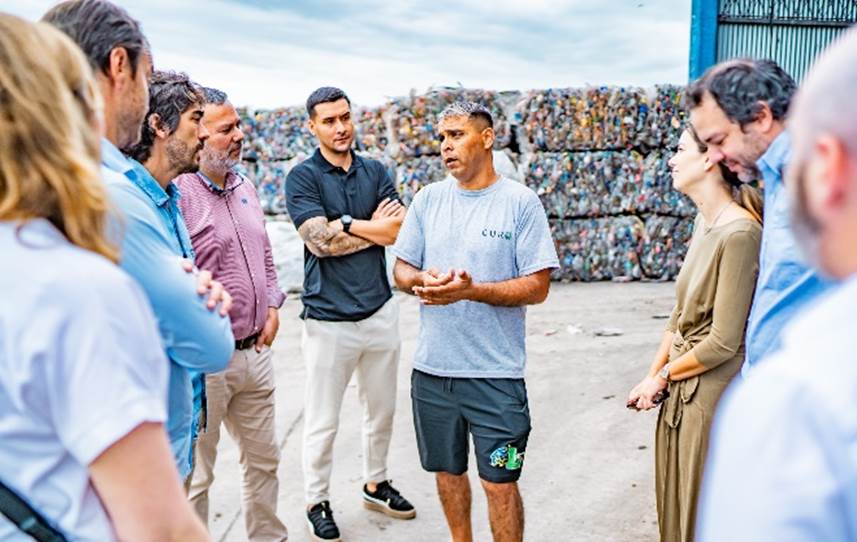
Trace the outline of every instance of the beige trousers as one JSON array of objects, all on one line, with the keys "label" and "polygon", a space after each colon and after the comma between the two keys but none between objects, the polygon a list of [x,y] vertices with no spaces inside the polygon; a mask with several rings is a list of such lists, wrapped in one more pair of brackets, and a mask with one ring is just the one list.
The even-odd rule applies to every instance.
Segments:
[{"label": "beige trousers", "polygon": [[275,434],[274,374],[271,349],[265,346],[260,354],[253,347],[236,351],[224,372],[206,375],[207,413],[207,431],[200,434],[195,447],[195,464],[188,498],[203,521],[207,523],[209,512],[208,491],[214,479],[213,471],[222,422],[238,445],[243,475],[242,494],[243,510],[247,535],[250,541],[285,541],[288,536],[286,528],[276,515],[278,492],[277,471],[280,453]]},{"label": "beige trousers", "polygon": [[339,425],[339,418],[344,393],[353,373],[356,373],[358,393],[363,410],[362,444],[363,452],[363,476],[365,481],[379,482],[387,479],[387,456],[391,437],[396,398],[397,374],[400,346],[398,319],[399,313],[398,302],[394,297],[370,317],[358,322],[333,322],[305,319],[302,337],[302,350],[307,370],[303,443],[303,467],[306,502],[311,505],[329,499],[329,486],[333,457],[333,444]]}]

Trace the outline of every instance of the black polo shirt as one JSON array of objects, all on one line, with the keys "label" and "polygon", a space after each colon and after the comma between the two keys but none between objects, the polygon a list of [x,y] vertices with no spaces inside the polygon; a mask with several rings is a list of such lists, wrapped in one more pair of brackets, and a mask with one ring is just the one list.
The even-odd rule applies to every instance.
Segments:
[{"label": "black polo shirt", "polygon": [[[347,213],[355,219],[369,220],[383,198],[398,199],[398,193],[384,166],[378,161],[361,157],[352,151],[352,164],[348,171],[329,163],[317,148],[312,157],[294,167],[288,175],[286,185],[286,201],[288,211],[297,229],[309,218],[321,216],[334,221]],[[331,321],[359,321],[372,315],[393,296],[387,277],[384,247],[374,245],[366,249],[346,256],[318,258],[305,247],[304,254],[305,270],[302,317]]]}]

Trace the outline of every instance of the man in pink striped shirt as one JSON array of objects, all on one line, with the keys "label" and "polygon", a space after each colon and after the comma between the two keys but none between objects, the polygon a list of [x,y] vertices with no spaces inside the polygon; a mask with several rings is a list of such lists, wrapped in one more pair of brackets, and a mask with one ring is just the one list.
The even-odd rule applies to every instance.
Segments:
[{"label": "man in pink striped shirt", "polygon": [[274,373],[270,348],[279,327],[278,310],[286,297],[278,286],[263,213],[255,188],[249,180],[233,170],[241,158],[243,138],[238,115],[224,92],[213,89],[204,89],[206,101],[203,120],[211,135],[200,155],[200,167],[198,173],[181,175],[174,181],[181,191],[180,207],[189,231],[198,266],[209,270],[233,295],[233,307],[229,313],[236,342],[234,355],[224,372],[206,375],[208,409],[207,430],[197,441],[194,468],[189,497],[204,522],[208,520],[208,491],[212,481],[221,421],[239,446],[244,474],[242,496],[246,530],[249,541],[283,541],[287,539],[287,530],[276,514],[278,487],[277,471],[280,453],[276,440],[274,418]]}]

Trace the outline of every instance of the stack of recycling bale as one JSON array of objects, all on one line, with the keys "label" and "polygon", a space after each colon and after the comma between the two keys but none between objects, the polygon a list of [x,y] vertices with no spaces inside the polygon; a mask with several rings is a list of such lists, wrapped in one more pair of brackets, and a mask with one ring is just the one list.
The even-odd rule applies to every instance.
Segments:
[{"label": "stack of recycling bale", "polygon": [[532,91],[525,96],[519,107],[525,181],[540,197],[546,209],[560,256],[561,268],[553,276],[563,280],[600,280],[667,279],[676,275],[684,257],[695,211],[691,202],[673,189],[667,162],[680,134],[683,103],[680,88],[671,86],[659,86],[652,89],[629,87],[594,87]]},{"label": "stack of recycling bale", "polygon": [[444,87],[430,90],[424,94],[391,99],[389,104],[391,123],[391,141],[390,156],[394,157],[398,164],[396,180],[403,202],[408,204],[418,190],[427,184],[441,180],[447,176],[440,157],[440,142],[437,132],[438,116],[446,106],[456,101],[473,101],[485,105],[492,112],[496,136],[495,149],[507,148],[512,140],[513,128],[510,118],[520,93]]},{"label": "stack of recycling bale", "polygon": [[[525,183],[539,195],[549,216],[562,267],[553,276],[560,280],[621,280],[675,278],[685,253],[696,211],[689,200],[672,189],[668,161],[680,135],[684,104],[681,87],[662,85],[651,88],[631,87],[596,87],[538,90],[525,93],[456,88],[433,89],[424,94],[395,98],[378,108],[354,108],[357,152],[382,161],[395,182],[406,205],[423,186],[446,178],[436,131],[439,112],[455,100],[477,101],[487,106],[495,117],[496,148],[512,156]],[[264,209],[270,213],[285,213],[285,179],[291,168],[313,152],[318,143],[306,127],[306,110],[293,107],[266,111],[241,110],[246,134],[244,172],[257,184]]]},{"label": "stack of recycling bale", "polygon": [[[286,214],[285,195],[285,180],[292,167],[312,154],[319,143],[307,126],[308,115],[305,108],[296,106],[267,110],[254,110],[239,107],[238,112],[242,120],[242,129],[245,135],[244,160],[239,170],[256,184],[263,208],[269,214]],[[388,107],[354,108],[355,145],[359,153],[384,161],[393,174],[395,170],[385,152],[388,145]]]}]

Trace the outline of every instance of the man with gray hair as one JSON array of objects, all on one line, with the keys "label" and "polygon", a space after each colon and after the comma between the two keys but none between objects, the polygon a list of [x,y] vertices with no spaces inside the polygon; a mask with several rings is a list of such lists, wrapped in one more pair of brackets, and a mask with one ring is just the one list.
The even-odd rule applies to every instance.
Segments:
[{"label": "man with gray hair", "polygon": [[544,302],[549,290],[551,269],[558,268],[558,259],[544,210],[536,194],[523,185],[496,174],[491,153],[495,138],[492,115],[483,105],[457,101],[443,110],[438,123],[442,160],[453,177],[425,187],[414,198],[392,251],[397,258],[394,274],[398,288],[421,298],[421,329],[414,364],[411,395],[418,446],[423,469],[436,474],[438,492],[454,542],[471,541],[471,491],[467,476],[469,437],[473,438],[479,475],[488,500],[489,518],[495,541],[519,541],[523,539],[524,511],[518,485],[530,430],[530,417],[524,380],[526,305]]},{"label": "man with gray hair", "polygon": [[209,270],[231,293],[234,302],[229,314],[235,340],[235,352],[226,370],[205,376],[207,404],[207,429],[200,436],[195,449],[195,462],[189,497],[200,517],[207,523],[209,518],[209,490],[214,478],[213,472],[222,422],[239,447],[243,478],[242,491],[243,511],[248,541],[285,541],[288,536],[286,528],[277,516],[279,448],[275,428],[275,384],[271,346],[279,327],[278,311],[286,297],[279,288],[263,212],[256,190],[251,182],[234,169],[241,161],[244,136],[239,115],[223,91],[204,87],[205,103],[202,122],[210,134],[200,154],[199,172],[182,174],[173,181],[183,193],[179,204],[187,226],[198,264]]},{"label": "man with gray hair", "polygon": [[697,133],[709,148],[708,155],[713,164],[722,162],[745,182],[762,179],[764,183],[764,219],[759,271],[751,312],[747,323],[745,362],[741,372],[746,376],[753,366],[779,348],[782,329],[799,309],[826,291],[830,285],[801,258],[790,228],[786,189],[782,172],[791,159],[791,143],[789,134],[785,129],[786,118],[796,85],[790,76],[771,60],[736,59],[724,62],[711,68],[688,88],[691,121]]},{"label": "man with gray hair", "polygon": [[814,66],[796,98],[789,126],[795,152],[787,176],[792,205],[792,224],[801,248],[811,263],[838,284],[831,293],[801,312],[783,331],[783,347],[727,395],[716,420],[700,505],[700,541],[851,541],[857,536],[857,366],[854,362],[853,338],[857,337],[857,242],[857,102],[853,98],[857,82],[857,30],[851,30],[827,50]]}]

